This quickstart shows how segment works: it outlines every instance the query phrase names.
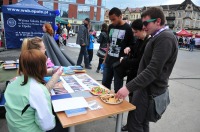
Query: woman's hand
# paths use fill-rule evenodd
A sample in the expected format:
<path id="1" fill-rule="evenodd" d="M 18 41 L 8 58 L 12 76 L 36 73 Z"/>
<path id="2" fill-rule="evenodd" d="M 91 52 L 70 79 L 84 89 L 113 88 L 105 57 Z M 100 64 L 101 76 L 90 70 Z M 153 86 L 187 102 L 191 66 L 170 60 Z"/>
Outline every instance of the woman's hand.
<path id="1" fill-rule="evenodd" d="M 126 47 L 124 50 L 125 55 L 126 54 L 129 54 L 130 50 L 131 51 L 130 47 Z"/>
<path id="2" fill-rule="evenodd" d="M 53 74 L 57 74 L 57 75 L 61 76 L 63 72 L 63 67 L 61 66 L 55 69 L 53 69 Z"/>

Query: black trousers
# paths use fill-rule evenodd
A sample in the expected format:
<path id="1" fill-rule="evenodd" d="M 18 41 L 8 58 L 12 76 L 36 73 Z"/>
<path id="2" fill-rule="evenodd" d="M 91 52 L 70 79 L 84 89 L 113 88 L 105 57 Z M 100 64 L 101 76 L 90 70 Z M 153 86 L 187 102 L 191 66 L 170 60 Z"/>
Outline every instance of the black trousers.
<path id="1" fill-rule="evenodd" d="M 88 49 L 87 52 L 88 50 L 89 59 L 89 63 L 90 65 L 93 58 L 93 49 Z"/>
<path id="2" fill-rule="evenodd" d="M 100 70 L 101 66 L 101 64 L 102 64 L 104 59 L 100 58 L 99 57 L 99 61 L 98 65 L 97 70 Z"/>
<path id="3" fill-rule="evenodd" d="M 136 106 L 136 110 L 130 111 L 128 114 L 128 118 L 127 122 L 128 126 L 128 132 L 149 132 L 149 123 L 146 118 L 147 111 L 148 107 L 148 94 L 146 89 L 139 89 L 141 90 L 134 91 L 133 94 L 131 103 Z"/>
<path id="4" fill-rule="evenodd" d="M 89 58 L 87 48 L 87 46 L 81 46 L 78 59 L 77 61 L 77 65 L 81 65 L 82 64 L 83 56 L 84 58 L 85 67 L 87 67 L 89 66 Z"/>

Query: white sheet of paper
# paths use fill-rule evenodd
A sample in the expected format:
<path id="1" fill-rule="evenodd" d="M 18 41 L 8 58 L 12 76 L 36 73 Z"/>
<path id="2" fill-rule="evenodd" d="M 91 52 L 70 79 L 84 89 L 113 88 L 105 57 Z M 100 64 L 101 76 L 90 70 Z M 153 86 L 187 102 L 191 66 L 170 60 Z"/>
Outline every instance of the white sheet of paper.
<path id="1" fill-rule="evenodd" d="M 52 102 L 53 107 L 55 112 L 63 111 L 73 109 L 79 108 L 83 108 L 88 107 L 88 104 L 86 100 L 82 97 L 75 97 L 73 98 L 69 98 L 54 100 Z"/>

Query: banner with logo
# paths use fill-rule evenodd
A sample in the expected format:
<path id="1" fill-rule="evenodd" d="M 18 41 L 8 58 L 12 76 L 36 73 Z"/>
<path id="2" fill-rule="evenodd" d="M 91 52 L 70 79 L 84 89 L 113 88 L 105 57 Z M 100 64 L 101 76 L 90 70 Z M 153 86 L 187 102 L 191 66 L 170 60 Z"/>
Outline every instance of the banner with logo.
<path id="1" fill-rule="evenodd" d="M 20 48 L 24 38 L 29 37 L 36 37 L 34 36 L 42 37 L 43 33 L 44 33 L 42 29 L 43 24 L 49 22 L 52 26 L 55 25 L 55 17 L 43 16 L 36 16 L 13 14 L 5 14 L 3 15 L 4 21 L 4 28 L 5 33 L 6 43 L 7 48 L 11 49 L 16 48 Z"/>
<path id="2" fill-rule="evenodd" d="M 24 38 L 29 37 L 39 36 L 40 38 L 43 34 L 43 32 L 42 28 L 43 24 L 48 22 L 49 23 L 54 27 L 55 23 L 55 13 L 54 11 L 44 7 L 39 4 L 34 0 L 23 0 L 23 1 L 10 5 L 3 5 L 2 7 L 4 26 L 4 31 L 5 35 L 6 47 L 10 49 L 17 48 L 21 48 L 21 45 Z"/>

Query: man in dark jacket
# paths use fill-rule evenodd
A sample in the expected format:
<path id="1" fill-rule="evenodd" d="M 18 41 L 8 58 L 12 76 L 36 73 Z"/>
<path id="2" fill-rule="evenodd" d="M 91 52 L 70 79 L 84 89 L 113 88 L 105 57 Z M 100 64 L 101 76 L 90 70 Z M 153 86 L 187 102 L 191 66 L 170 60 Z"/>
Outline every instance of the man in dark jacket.
<path id="1" fill-rule="evenodd" d="M 89 58 L 87 50 L 87 45 L 89 45 L 89 35 L 88 26 L 90 22 L 90 20 L 91 19 L 87 18 L 84 20 L 84 24 L 81 25 L 80 24 L 78 33 L 76 43 L 80 45 L 81 49 L 80 47 L 80 51 L 79 56 L 77 61 L 77 65 L 81 65 L 83 57 L 84 55 L 84 61 L 86 70 L 87 69 L 92 69 L 90 65 L 89 64 Z"/>
<path id="2" fill-rule="evenodd" d="M 163 96 L 158 100 L 164 102 L 159 106 L 165 106 L 161 108 L 158 106 L 162 111 L 165 110 L 169 102 L 168 84 L 169 78 L 177 58 L 178 50 L 178 43 L 176 38 L 173 33 L 169 28 L 165 26 L 165 18 L 163 12 L 158 8 L 152 7 L 142 13 L 141 17 L 143 22 L 143 26 L 148 35 L 151 35 L 151 38 L 146 45 L 144 53 L 139 65 L 138 74 L 135 78 L 128 83 L 119 90 L 115 98 L 124 98 L 131 92 L 133 92 L 133 95 L 131 103 L 135 105 L 137 109 L 129 112 L 128 119 L 128 132 L 149 132 L 149 112 L 148 114 L 149 100 L 150 100 L 149 95 L 152 97 L 159 97 L 163 94 L 167 96 Z M 154 102 L 157 103 L 158 99 Z M 155 109 L 157 110 L 157 106 Z"/>

